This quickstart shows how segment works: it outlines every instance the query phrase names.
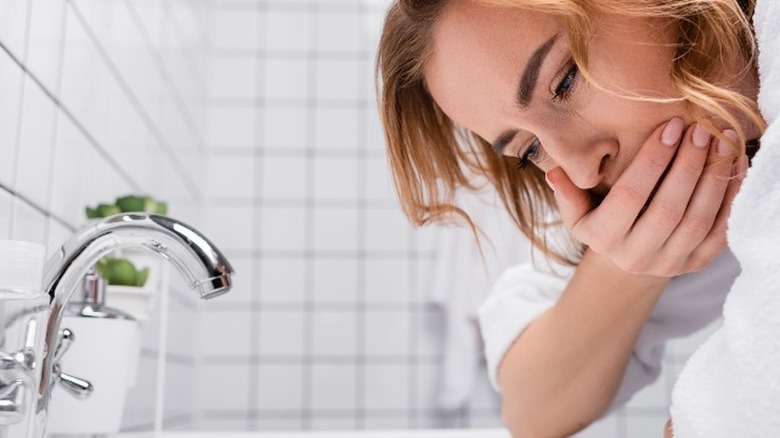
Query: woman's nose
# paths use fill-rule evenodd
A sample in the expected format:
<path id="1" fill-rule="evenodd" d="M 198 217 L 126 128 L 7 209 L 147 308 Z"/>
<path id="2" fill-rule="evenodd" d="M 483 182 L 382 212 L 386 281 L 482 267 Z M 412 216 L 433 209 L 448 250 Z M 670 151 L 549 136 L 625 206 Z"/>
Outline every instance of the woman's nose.
<path id="1" fill-rule="evenodd" d="M 571 181 L 578 187 L 584 190 L 594 189 L 605 182 L 608 164 L 617 151 L 617 142 L 613 139 L 604 139 L 574 142 L 570 141 L 560 147 L 561 151 L 558 163 L 567 174 Z"/>

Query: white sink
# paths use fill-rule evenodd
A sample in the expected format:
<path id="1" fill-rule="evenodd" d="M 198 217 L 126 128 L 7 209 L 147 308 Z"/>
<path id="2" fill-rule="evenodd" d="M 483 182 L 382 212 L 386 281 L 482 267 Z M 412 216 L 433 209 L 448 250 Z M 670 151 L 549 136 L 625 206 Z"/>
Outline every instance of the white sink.
<path id="1" fill-rule="evenodd" d="M 511 438 L 507 430 L 497 429 L 471 429 L 465 430 L 446 429 L 442 430 L 407 430 L 385 431 L 339 431 L 317 432 L 188 432 L 142 433 L 117 435 L 117 438 Z"/>

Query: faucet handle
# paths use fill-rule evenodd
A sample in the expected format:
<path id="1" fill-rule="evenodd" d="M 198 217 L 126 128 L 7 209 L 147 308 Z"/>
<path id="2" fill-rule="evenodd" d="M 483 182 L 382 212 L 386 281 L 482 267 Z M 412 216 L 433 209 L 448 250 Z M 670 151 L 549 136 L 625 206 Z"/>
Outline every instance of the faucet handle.
<path id="1" fill-rule="evenodd" d="M 78 399 L 83 400 L 89 397 L 94 390 L 93 385 L 88 381 L 62 372 L 60 364 L 58 363 L 54 365 L 53 376 L 56 382 L 60 383 L 64 389 Z"/>
<path id="2" fill-rule="evenodd" d="M 94 389 L 93 385 L 89 382 L 85 380 L 62 372 L 60 360 L 70 347 L 76 338 L 74 332 L 68 328 L 60 329 L 60 340 L 55 350 L 54 356 L 53 377 L 55 383 L 60 383 L 64 389 L 78 399 L 82 400 L 88 398 L 92 393 Z"/>
<path id="3" fill-rule="evenodd" d="M 59 341 L 55 349 L 53 360 L 55 363 L 59 362 L 64 354 L 66 353 L 70 346 L 75 340 L 75 335 L 71 329 L 64 328 L 59 331 Z"/>
<path id="4" fill-rule="evenodd" d="M 23 380 L 35 367 L 35 355 L 33 349 L 26 348 L 11 354 L 0 352 L 0 381 Z"/>
<path id="5" fill-rule="evenodd" d="M 9 426 L 20 422 L 24 418 L 26 403 L 26 388 L 24 382 L 20 380 L 16 380 L 6 385 L 0 382 L 0 426 Z"/>

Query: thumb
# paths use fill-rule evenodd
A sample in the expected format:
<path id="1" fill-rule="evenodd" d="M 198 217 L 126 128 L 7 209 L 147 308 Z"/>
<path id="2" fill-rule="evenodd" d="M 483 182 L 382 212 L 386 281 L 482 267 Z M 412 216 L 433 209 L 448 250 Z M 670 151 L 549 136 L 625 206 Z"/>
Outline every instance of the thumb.
<path id="1" fill-rule="evenodd" d="M 570 229 L 581 219 L 594 208 L 593 202 L 589 193 L 576 186 L 561 167 L 555 167 L 547 172 L 545 177 L 549 186 L 553 189 L 558 208 L 565 225 Z"/>

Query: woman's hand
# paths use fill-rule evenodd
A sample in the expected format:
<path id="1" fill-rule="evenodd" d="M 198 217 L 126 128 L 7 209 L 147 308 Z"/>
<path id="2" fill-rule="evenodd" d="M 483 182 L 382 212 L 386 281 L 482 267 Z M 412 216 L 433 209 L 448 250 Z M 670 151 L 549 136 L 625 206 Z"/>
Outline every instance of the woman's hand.
<path id="1" fill-rule="evenodd" d="M 553 187 L 562 217 L 573 236 L 595 252 L 606 257 L 627 273 L 669 277 L 704 269 L 726 246 L 726 225 L 732 202 L 741 184 L 741 178 L 730 178 L 737 173 L 743 175 L 747 167 L 747 159 L 744 155 L 736 159 L 729 158 L 733 150 L 729 144 L 711 136 L 702 126 L 690 126 L 683 135 L 684 122 L 676 117 L 652 134 L 600 204 L 596 204 L 588 192 L 575 186 L 560 166 L 547 172 L 548 183 Z M 736 133 L 727 129 L 725 136 L 736 142 Z"/>

